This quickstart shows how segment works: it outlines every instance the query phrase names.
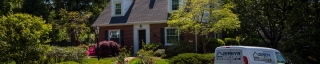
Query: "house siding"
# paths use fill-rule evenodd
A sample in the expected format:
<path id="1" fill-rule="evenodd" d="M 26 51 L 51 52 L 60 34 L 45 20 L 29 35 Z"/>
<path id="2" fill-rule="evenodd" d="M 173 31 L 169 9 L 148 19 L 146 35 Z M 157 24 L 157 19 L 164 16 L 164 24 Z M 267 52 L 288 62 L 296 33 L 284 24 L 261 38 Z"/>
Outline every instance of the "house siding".
<path id="1" fill-rule="evenodd" d="M 113 30 L 118 29 L 123 30 L 124 34 L 124 38 L 123 36 L 124 40 L 123 45 L 129 47 L 127 48 L 133 47 L 133 31 L 132 33 L 133 29 L 133 25 L 124 25 L 122 26 L 108 26 L 100 27 L 99 36 L 98 34 L 99 40 L 100 41 L 106 40 L 104 39 L 106 38 L 105 35 L 106 35 L 105 31 L 109 30 Z"/>
<path id="2" fill-rule="evenodd" d="M 150 24 L 150 42 L 153 43 L 161 43 L 161 33 L 160 29 L 165 27 L 169 27 L 168 26 L 166 23 L 162 23 L 160 24 Z M 183 36 L 183 41 L 192 41 L 188 43 L 191 43 L 195 42 L 194 39 L 195 36 L 193 34 L 189 33 L 184 33 Z M 169 47 L 171 46 L 165 46 L 165 48 Z"/>

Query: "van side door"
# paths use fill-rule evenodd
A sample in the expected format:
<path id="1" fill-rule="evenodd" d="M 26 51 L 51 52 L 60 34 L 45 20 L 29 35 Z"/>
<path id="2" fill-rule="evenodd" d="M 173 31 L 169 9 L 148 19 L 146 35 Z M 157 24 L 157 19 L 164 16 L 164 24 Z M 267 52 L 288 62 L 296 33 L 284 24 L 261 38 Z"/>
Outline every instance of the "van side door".
<path id="1" fill-rule="evenodd" d="M 215 60 L 215 64 L 242 64 L 243 62 L 243 60 L 242 55 L 243 57 L 242 50 L 240 49 L 232 49 L 228 48 L 230 49 L 222 49 L 216 50 Z"/>
<path id="2" fill-rule="evenodd" d="M 230 49 L 230 54 L 231 52 L 230 56 L 231 60 L 230 58 L 231 63 L 229 64 L 240 64 L 244 63 L 243 60 L 243 54 L 241 49 Z"/>

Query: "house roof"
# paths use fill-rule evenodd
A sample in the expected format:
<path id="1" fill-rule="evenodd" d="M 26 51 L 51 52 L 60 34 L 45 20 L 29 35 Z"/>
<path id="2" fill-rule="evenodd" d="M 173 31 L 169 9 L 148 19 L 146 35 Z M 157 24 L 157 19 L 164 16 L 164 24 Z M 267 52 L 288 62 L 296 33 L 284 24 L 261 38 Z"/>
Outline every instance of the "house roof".
<path id="1" fill-rule="evenodd" d="M 169 12 L 168 14 L 167 7 L 167 0 L 134 0 L 130 7 L 124 16 L 112 17 L 111 14 L 112 14 L 111 10 L 111 2 L 108 3 L 108 4 L 96 20 L 92 26 L 105 26 L 113 24 L 131 24 L 136 23 L 153 22 L 166 22 L 168 18 Z"/>

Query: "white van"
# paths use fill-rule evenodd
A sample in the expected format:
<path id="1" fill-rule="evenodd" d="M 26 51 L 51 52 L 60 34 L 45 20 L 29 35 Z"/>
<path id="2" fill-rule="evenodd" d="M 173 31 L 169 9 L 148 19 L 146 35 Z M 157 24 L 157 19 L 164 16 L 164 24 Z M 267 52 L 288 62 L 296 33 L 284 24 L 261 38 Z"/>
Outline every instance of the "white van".
<path id="1" fill-rule="evenodd" d="M 286 60 L 281 54 L 278 50 L 270 48 L 263 47 L 245 46 L 220 46 L 215 49 L 215 53 L 214 64 L 290 64 Z"/>

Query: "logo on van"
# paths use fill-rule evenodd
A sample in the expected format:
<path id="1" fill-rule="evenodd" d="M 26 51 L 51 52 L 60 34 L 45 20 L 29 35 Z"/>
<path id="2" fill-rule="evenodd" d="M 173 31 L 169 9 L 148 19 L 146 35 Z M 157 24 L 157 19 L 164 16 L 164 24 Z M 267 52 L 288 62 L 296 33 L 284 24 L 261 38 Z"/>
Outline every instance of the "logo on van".
<path id="1" fill-rule="evenodd" d="M 271 56 L 270 54 L 266 53 L 259 53 L 255 52 L 253 53 L 254 61 L 260 61 L 271 62 L 272 61 Z"/>
<path id="2" fill-rule="evenodd" d="M 241 56 L 242 58 L 241 53 L 242 52 L 222 52 L 218 51 L 216 57 L 217 60 L 241 60 Z"/>

